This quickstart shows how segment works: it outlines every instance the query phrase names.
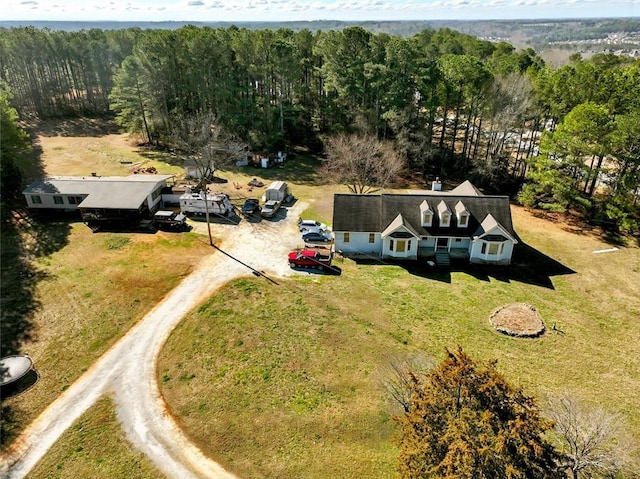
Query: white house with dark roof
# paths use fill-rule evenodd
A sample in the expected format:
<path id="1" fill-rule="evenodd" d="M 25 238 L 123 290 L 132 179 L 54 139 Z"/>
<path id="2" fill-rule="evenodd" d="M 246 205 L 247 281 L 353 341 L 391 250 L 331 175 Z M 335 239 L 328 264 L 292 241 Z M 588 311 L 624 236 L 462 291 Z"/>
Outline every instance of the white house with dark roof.
<path id="1" fill-rule="evenodd" d="M 419 258 L 433 258 L 440 264 L 449 264 L 450 258 L 465 259 L 472 263 L 509 264 L 517 239 L 513 228 L 509 200 L 507 196 L 484 195 L 467 181 L 450 191 L 425 191 L 402 194 L 363 195 L 349 194 L 334 194 L 333 230 L 335 235 L 335 249 L 346 255 L 368 255 L 380 258 L 415 260 Z"/>
<path id="2" fill-rule="evenodd" d="M 100 176 L 67 176 L 47 177 L 33 182 L 22 192 L 30 210 L 63 210 L 70 211 L 79 210 L 83 220 L 87 222 L 104 221 L 133 221 L 148 217 L 159 208 L 162 200 L 162 190 L 167 187 L 167 181 L 173 175 L 156 175 L 138 174 L 124 177 Z"/>

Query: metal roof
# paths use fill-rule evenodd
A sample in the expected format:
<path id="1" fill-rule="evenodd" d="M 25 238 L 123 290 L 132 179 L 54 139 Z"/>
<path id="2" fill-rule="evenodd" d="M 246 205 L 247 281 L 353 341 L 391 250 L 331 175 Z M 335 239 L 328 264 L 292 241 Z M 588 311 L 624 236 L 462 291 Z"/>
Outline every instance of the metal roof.
<path id="1" fill-rule="evenodd" d="M 141 174 L 124 177 L 108 176 L 93 176 L 77 177 L 67 176 L 49 177 L 35 181 L 24 190 L 22 194 L 36 194 L 87 195 L 85 199 L 79 204 L 79 208 L 130 209 L 137 209 L 144 201 L 157 187 L 161 183 L 172 177 L 172 175 L 153 175 Z"/>

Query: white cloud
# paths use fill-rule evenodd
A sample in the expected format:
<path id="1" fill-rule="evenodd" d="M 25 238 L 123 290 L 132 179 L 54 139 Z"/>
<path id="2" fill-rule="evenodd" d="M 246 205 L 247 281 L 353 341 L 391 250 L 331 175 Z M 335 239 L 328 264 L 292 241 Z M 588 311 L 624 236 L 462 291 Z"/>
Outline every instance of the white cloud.
<path id="1" fill-rule="evenodd" d="M 607 2 L 599 0 L 410 0 L 111 0 L 107 3 L 99 0 L 83 1 L 80 9 L 76 0 L 3 0 L 3 17 L 7 20 L 127 20 L 137 21 L 164 20 L 189 21 L 241 21 L 270 20 L 275 21 L 329 19 L 388 20 L 396 19 L 543 18 L 614 16 L 640 16 L 640 3 L 636 0 L 611 0 Z"/>

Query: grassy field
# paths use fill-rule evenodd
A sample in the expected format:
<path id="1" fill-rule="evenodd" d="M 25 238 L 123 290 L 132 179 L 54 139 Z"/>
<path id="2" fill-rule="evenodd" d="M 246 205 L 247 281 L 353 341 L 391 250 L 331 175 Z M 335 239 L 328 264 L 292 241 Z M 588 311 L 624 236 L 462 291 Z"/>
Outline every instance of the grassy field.
<path id="1" fill-rule="evenodd" d="M 154 467 L 141 452 L 135 450 L 127 440 L 116 417 L 113 404 L 109 397 L 100 400 L 72 425 L 29 474 L 29 479 L 76 479 L 81 478 L 104 479 L 124 478 L 131 479 L 157 479 L 163 475 Z"/>
<path id="2" fill-rule="evenodd" d="M 475 358 L 497 358 L 506 377 L 533 395 L 568 390 L 588 404 L 597 404 L 624 416 L 628 433 L 640 440 L 640 398 L 640 361 L 636 352 L 640 339 L 640 296 L 640 251 L 633 245 L 612 253 L 596 254 L 592 251 L 611 247 L 591 232 L 537 217 L 517 207 L 513 209 L 515 227 L 524 244 L 511 268 L 428 271 L 408 266 L 358 264 L 345 259 L 341 277 L 303 275 L 271 285 L 256 278 L 239 279 L 212 298 L 178 327 L 164 349 L 157 371 L 164 396 L 187 432 L 206 452 L 243 477 L 393 477 L 395 460 L 393 408 L 380 385 L 382 372 L 390 357 L 424 355 L 440 360 L 446 347 L 461 345 Z M 3 307 L 6 295 L 15 293 L 20 330 L 3 331 L 2 342 L 16 338 L 10 346 L 33 356 L 40 378 L 29 390 L 3 397 L 3 445 L 14 437 L 190 271 L 202 256 L 211 252 L 204 239 L 194 234 L 92 233 L 84 224 L 66 221 L 38 221 L 19 214 L 9 218 L 2 231 Z M 180 173 L 175 157 L 143 150 L 122 135 L 91 124 L 78 135 L 77 125 L 56 125 L 43 129 L 38 139 L 39 154 L 48 174 L 125 175 L 135 164 L 155 165 L 160 173 Z M 61 470 L 79 471 L 76 477 L 124 477 L 118 472 L 136 456 L 127 447 L 113 448 L 107 438 L 118 432 L 109 402 L 95 406 L 51 452 L 32 477 L 56 477 Z M 264 188 L 248 189 L 250 178 L 288 180 L 295 196 L 310 203 L 304 216 L 332 223 L 332 192 L 346 189 L 325 184 L 317 172 L 318 162 L 310 157 L 294 156 L 284 166 L 267 170 L 248 168 L 218 173 L 229 182 L 216 187 L 237 199 L 261 196 Z M 535 305 L 547 323 L 560 329 L 535 340 L 515 340 L 492 332 L 487 319 L 495 308 L 519 300 Z M 74 449 L 94 440 L 96 450 L 86 457 Z M 130 466 L 143 477 L 155 474 L 145 466 Z M 81 472 L 95 466 L 99 472 Z"/>
<path id="3" fill-rule="evenodd" d="M 56 396 L 70 385 L 99 357 L 141 318 L 189 272 L 202 256 L 212 252 L 204 240 L 192 233 L 175 235 L 160 233 L 153 235 L 129 233 L 94 233 L 82 223 L 61 223 L 60 228 L 69 228 L 66 245 L 58 251 L 32 259 L 29 272 L 37 279 L 33 285 L 33 308 L 28 329 L 28 338 L 22 345 L 21 352 L 31 355 L 39 375 L 39 381 L 27 392 L 3 398 L 3 406 L 11 409 L 11 421 L 4 424 L 3 444 L 9 440 L 40 413 Z"/>
<path id="4" fill-rule="evenodd" d="M 438 273 L 392 265 L 367 265 L 344 260 L 340 277 L 305 275 L 281 282 L 278 288 L 256 278 L 239 280 L 229 285 L 176 328 L 163 352 L 157 369 L 163 394 L 190 437 L 208 453 L 243 478 L 393 477 L 396 452 L 392 440 L 397 429 L 391 418 L 395 410 L 380 384 L 390 357 L 423 355 L 440 361 L 445 349 L 460 345 L 475 358 L 497 358 L 499 368 L 509 380 L 542 400 L 547 393 L 569 391 L 589 406 L 598 405 L 624 416 L 626 431 L 637 440 L 640 436 L 640 396 L 640 360 L 636 354 L 640 338 L 640 297 L 636 288 L 640 281 L 640 252 L 635 246 L 597 255 L 592 251 L 611 247 L 589 233 L 577 234 L 566 225 L 541 219 L 515 206 L 513 211 L 516 230 L 525 244 L 509 269 L 478 268 Z M 550 329 L 554 322 L 557 328 L 538 339 L 515 339 L 493 332 L 487 321 L 494 308 L 513 302 L 527 302 L 537 307 Z"/>
<path id="5" fill-rule="evenodd" d="M 132 173 L 135 168 L 141 166 L 158 168 L 162 174 L 181 174 L 183 169 L 178 158 L 168 153 L 154 151 L 140 146 L 126 134 L 119 133 L 115 125 L 101 120 L 81 119 L 61 121 L 44 121 L 34 127 L 35 146 L 34 153 L 38 156 L 35 169 L 26 172 L 36 176 L 43 170 L 47 175 L 70 176 L 89 175 L 94 172 L 100 176 L 125 175 Z"/>
<path id="6" fill-rule="evenodd" d="M 29 379 L 36 384 L 22 393 L 25 385 L 3 388 L 0 449 L 7 446 L 14 437 L 161 299 L 211 250 L 205 238 L 193 233 L 175 234 L 160 232 L 154 234 L 93 232 L 76 218 L 32 218 L 19 207 L 12 211 L 3 208 L 3 224 L 0 238 L 2 259 L 2 354 L 27 353 L 32 357 L 38 376 Z M 147 160 L 130 145 L 124 135 L 106 134 L 91 136 L 78 136 L 77 130 L 69 131 L 58 124 L 58 129 L 42 130 L 37 142 L 48 174 L 66 175 L 77 171 L 67 164 L 72 151 L 80 151 L 87 170 L 101 164 L 101 158 L 110 158 L 100 171 L 107 174 L 127 174 L 127 169 L 120 161 L 122 151 L 128 151 L 129 158 L 141 162 Z M 82 144 L 94 144 L 95 148 L 82 149 Z M 173 167 L 165 165 L 168 171 Z"/>

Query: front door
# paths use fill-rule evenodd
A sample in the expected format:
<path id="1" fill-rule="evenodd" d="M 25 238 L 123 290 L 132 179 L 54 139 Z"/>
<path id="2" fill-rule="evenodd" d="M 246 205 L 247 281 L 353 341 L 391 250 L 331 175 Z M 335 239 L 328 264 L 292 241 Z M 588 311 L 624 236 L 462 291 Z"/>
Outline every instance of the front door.
<path id="1" fill-rule="evenodd" d="M 448 241 L 449 239 L 445 237 L 438 237 L 436 243 L 436 248 L 439 249 L 448 249 Z"/>

